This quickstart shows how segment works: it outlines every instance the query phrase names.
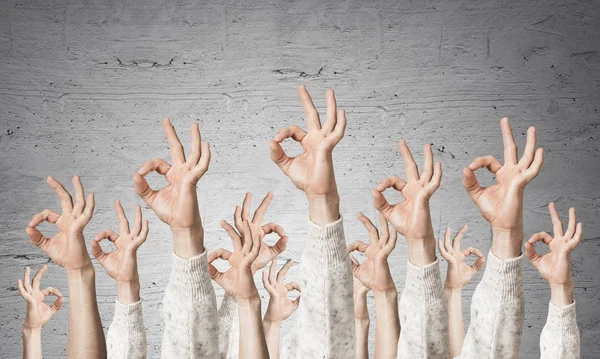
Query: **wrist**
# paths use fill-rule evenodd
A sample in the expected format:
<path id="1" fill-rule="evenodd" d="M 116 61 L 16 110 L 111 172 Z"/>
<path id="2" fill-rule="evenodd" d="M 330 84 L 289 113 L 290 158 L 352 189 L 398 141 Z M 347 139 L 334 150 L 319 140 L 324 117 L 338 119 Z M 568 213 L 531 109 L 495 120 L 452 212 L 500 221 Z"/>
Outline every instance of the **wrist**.
<path id="1" fill-rule="evenodd" d="M 120 303 L 126 305 L 132 304 L 138 302 L 140 299 L 140 285 L 139 280 L 121 282 L 123 281 L 117 281 L 117 298 Z"/>
<path id="2" fill-rule="evenodd" d="M 309 217 L 312 222 L 318 225 L 323 226 L 335 222 L 340 218 L 339 205 L 339 196 L 336 190 L 331 193 L 319 195 L 307 195 L 309 207 Z"/>
<path id="3" fill-rule="evenodd" d="M 282 322 L 283 321 L 279 318 L 276 318 L 270 314 L 268 309 L 267 308 L 267 312 L 264 317 L 263 322 L 265 325 L 274 326 L 279 326 Z"/>
<path id="4" fill-rule="evenodd" d="M 491 249 L 493 254 L 500 259 L 507 259 L 519 257 L 522 253 L 521 249 L 524 236 L 524 233 L 522 225 L 509 229 L 492 227 L 493 238 L 492 243 L 492 247 Z"/>
<path id="5" fill-rule="evenodd" d="M 258 291 L 256 291 L 256 293 L 248 297 L 240 298 L 239 296 L 237 299 L 238 306 L 240 310 L 247 309 L 255 308 L 258 306 L 260 309 L 261 302 L 260 297 L 258 293 Z"/>
<path id="6" fill-rule="evenodd" d="M 560 308 L 572 304 L 574 300 L 574 287 L 573 283 L 569 281 L 570 282 L 559 284 L 550 284 L 551 290 L 551 303 Z"/>
<path id="7" fill-rule="evenodd" d="M 75 280 L 87 280 L 94 279 L 95 277 L 95 270 L 90 261 L 90 264 L 85 266 L 81 268 L 71 269 L 66 269 L 67 277 L 68 281 Z"/>
<path id="8" fill-rule="evenodd" d="M 22 334 L 24 338 L 30 338 L 36 336 L 41 336 L 41 331 L 42 327 L 29 327 L 24 325 L 23 329 L 22 330 Z"/>
<path id="9" fill-rule="evenodd" d="M 432 234 L 431 236 L 424 238 L 415 238 L 407 239 L 408 246 L 409 258 L 410 262 L 414 265 L 420 267 L 433 263 L 436 259 L 435 251 L 436 249 L 436 244 L 435 239 Z"/>
<path id="10" fill-rule="evenodd" d="M 202 225 L 197 225 L 187 228 L 175 228 L 171 227 L 174 243 L 174 250 L 175 254 L 182 258 L 187 259 L 200 255 L 204 252 L 204 247 L 203 243 L 204 235 L 204 231 Z"/>

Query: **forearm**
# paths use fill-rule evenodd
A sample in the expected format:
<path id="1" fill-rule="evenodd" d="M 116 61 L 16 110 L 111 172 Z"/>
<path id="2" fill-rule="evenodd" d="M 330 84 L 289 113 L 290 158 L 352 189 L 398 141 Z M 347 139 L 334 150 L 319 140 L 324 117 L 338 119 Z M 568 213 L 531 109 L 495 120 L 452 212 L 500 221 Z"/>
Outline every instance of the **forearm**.
<path id="1" fill-rule="evenodd" d="M 23 359 L 41 359 L 42 357 L 41 328 L 29 329 L 24 328 L 22 332 L 23 342 Z"/>
<path id="2" fill-rule="evenodd" d="M 444 296 L 448 310 L 449 332 L 449 342 L 450 358 L 455 358 L 459 356 L 461 352 L 465 334 L 462 310 L 462 288 L 450 288 L 444 287 Z"/>
<path id="3" fill-rule="evenodd" d="M 552 304 L 559 308 L 568 306 L 574 302 L 574 287 L 572 282 L 561 285 L 551 285 L 551 300 Z"/>
<path id="4" fill-rule="evenodd" d="M 400 326 L 398 312 L 398 292 L 395 288 L 385 291 L 379 292 L 375 291 L 374 294 L 377 322 L 376 320 L 376 335 L 375 358 L 396 358 L 398 350 L 398 344 L 400 332 Z"/>
<path id="5" fill-rule="evenodd" d="M 132 304 L 138 302 L 140 299 L 140 284 L 139 279 L 129 282 L 117 282 L 117 298 L 120 303 L 126 305 Z"/>
<path id="6" fill-rule="evenodd" d="M 67 355 L 68 358 L 106 358 L 106 350 L 105 339 L 99 314 L 97 304 L 95 284 L 95 272 L 92 266 L 88 268 L 76 271 L 67 271 L 68 284 L 70 300 L 69 327 L 69 335 Z"/>
<path id="7" fill-rule="evenodd" d="M 502 260 L 520 257 L 522 251 L 521 251 L 524 234 L 522 226 L 517 227 L 509 230 L 504 229 L 492 228 L 492 245 L 491 250 L 495 256 Z"/>
<path id="8" fill-rule="evenodd" d="M 178 256 L 184 259 L 192 258 L 201 255 L 204 251 L 204 230 L 200 222 L 199 215 L 198 213 L 198 224 L 197 224 L 190 228 L 179 229 L 171 228 L 174 242 L 174 253 Z"/>
<path id="9" fill-rule="evenodd" d="M 238 303 L 240 323 L 240 350 L 239 357 L 240 359 L 249 358 L 269 358 L 269 351 L 268 351 L 261 319 L 261 303 L 258 294 L 256 296 L 246 300 L 242 300 L 238 299 Z"/>
<path id="10" fill-rule="evenodd" d="M 408 256 L 410 263 L 418 267 L 422 267 L 430 264 L 436 261 L 436 256 L 436 243 L 435 239 L 433 235 L 424 238 L 414 239 L 407 239 L 408 247 Z"/>
<path id="11" fill-rule="evenodd" d="M 267 320 L 263 320 L 263 326 L 266 343 L 268 350 L 270 359 L 279 359 L 279 354 L 280 330 L 281 322 L 275 322 Z"/>
<path id="12" fill-rule="evenodd" d="M 309 217 L 312 222 L 318 225 L 324 226 L 336 221 L 340 218 L 339 205 L 340 200 L 336 189 L 333 193 L 317 196 L 308 196 L 309 212 Z"/>
<path id="13" fill-rule="evenodd" d="M 356 359 L 368 359 L 368 335 L 370 323 L 370 319 L 355 319 L 356 343 Z"/>

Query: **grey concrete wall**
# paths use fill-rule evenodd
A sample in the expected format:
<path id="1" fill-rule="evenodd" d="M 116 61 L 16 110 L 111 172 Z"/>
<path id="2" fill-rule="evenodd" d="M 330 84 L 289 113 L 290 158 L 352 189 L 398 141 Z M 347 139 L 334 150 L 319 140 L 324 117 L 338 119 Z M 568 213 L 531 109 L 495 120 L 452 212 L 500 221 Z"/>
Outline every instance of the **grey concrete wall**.
<path id="1" fill-rule="evenodd" d="M 575 285 L 583 358 L 600 356 L 600 236 L 598 191 L 600 134 L 600 13 L 597 0 L 467 1 L 210 1 L 197 3 L 193 1 L 0 0 L 0 310 L 0 357 L 17 358 L 21 351 L 20 331 L 26 308 L 15 287 L 26 265 L 37 268 L 49 259 L 29 244 L 24 230 L 31 216 L 44 208 L 60 209 L 58 200 L 43 179 L 50 173 L 69 185 L 70 175 L 80 175 L 87 190 L 97 193 L 97 211 L 85 234 L 90 240 L 99 230 L 117 226 L 111 202 L 121 198 L 129 214 L 139 200 L 133 192 L 131 175 L 146 159 L 169 156 L 159 122 L 164 117 L 172 118 L 185 144 L 189 143 L 188 125 L 198 120 L 204 138 L 210 142 L 213 153 L 211 167 L 198 189 L 208 249 L 230 245 L 219 220 L 230 217 L 246 191 L 254 192 L 256 201 L 269 190 L 276 194 L 267 218 L 283 225 L 292 239 L 282 260 L 300 257 L 305 235 L 306 201 L 269 159 L 267 143 L 278 128 L 303 121 L 295 87 L 306 83 L 321 110 L 326 88 L 336 88 L 339 105 L 348 111 L 348 132 L 334 154 L 348 241 L 366 238 L 366 232 L 354 217 L 359 210 L 374 216 L 370 191 L 383 176 L 405 173 L 395 143 L 405 137 L 421 162 L 423 143 L 432 143 L 445 172 L 442 187 L 432 199 L 432 217 L 440 235 L 447 224 L 456 229 L 465 222 L 471 227 L 464 242 L 486 251 L 490 248 L 490 229 L 461 187 L 461 170 L 475 156 L 491 154 L 501 157 L 502 151 L 498 120 L 503 116 L 511 117 L 519 145 L 523 147 L 527 126 L 536 125 L 539 144 L 547 149 L 543 173 L 527 188 L 525 200 L 526 235 L 552 227 L 545 205 L 554 200 L 563 214 L 573 204 L 584 224 L 585 240 L 573 254 Z M 144 213 L 151 222 L 151 236 L 138 253 L 150 356 L 159 356 L 162 331 L 161 299 L 169 274 L 169 254 L 172 247 L 167 228 L 146 208 Z M 523 358 L 537 358 L 539 335 L 546 319 L 550 288 L 527 263 L 525 271 L 527 306 L 522 349 Z M 43 331 L 44 354 L 49 358 L 65 357 L 68 311 L 63 309 Z M 111 322 L 116 291 L 113 281 L 97 266 L 98 300 L 105 329 Z M 406 246 L 402 239 L 390 260 L 400 290 L 405 279 Z M 64 271 L 52 263 L 44 282 L 67 291 Z M 469 298 L 481 275 L 465 291 L 464 311 L 468 322 Z M 287 333 L 294 321 L 288 321 L 282 332 Z M 155 185 L 163 183 L 158 177 L 150 177 Z M 290 280 L 298 275 L 293 267 Z"/>

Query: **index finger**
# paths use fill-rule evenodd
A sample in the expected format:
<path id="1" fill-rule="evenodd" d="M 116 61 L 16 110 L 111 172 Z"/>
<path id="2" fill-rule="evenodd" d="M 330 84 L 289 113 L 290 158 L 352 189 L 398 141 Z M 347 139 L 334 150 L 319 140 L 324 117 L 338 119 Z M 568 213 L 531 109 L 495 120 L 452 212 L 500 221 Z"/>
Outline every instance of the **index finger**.
<path id="1" fill-rule="evenodd" d="M 307 124 L 309 131 L 314 130 L 321 130 L 321 125 L 319 115 L 307 90 L 305 85 L 301 85 L 298 89 L 299 96 L 304 110 Z"/>
<path id="2" fill-rule="evenodd" d="M 501 128 L 503 140 L 504 148 L 504 160 L 505 164 L 513 164 L 511 165 L 517 164 L 517 155 L 518 157 L 517 148 L 514 139 L 511 126 L 507 117 L 501 119 Z"/>
<path id="3" fill-rule="evenodd" d="M 549 205 L 549 209 L 553 225 L 553 228 L 554 236 L 561 236 L 565 233 L 563 233 L 563 228 L 561 220 L 555 205 L 554 203 L 550 203 Z"/>
<path id="4" fill-rule="evenodd" d="M 116 200 L 114 206 L 117 214 L 119 225 L 121 235 L 122 234 L 129 234 L 130 229 L 129 228 L 129 223 L 124 212 L 124 210 L 119 200 Z"/>
<path id="5" fill-rule="evenodd" d="M 418 167 L 412 156 L 411 152 L 406 143 L 403 139 L 399 141 L 399 147 L 405 168 L 408 179 L 420 180 L 419 179 Z"/>
<path id="6" fill-rule="evenodd" d="M 185 163 L 185 157 L 183 147 L 179 139 L 173 126 L 168 118 L 165 118 L 162 122 L 162 126 L 167 138 L 173 163 Z"/>
<path id="7" fill-rule="evenodd" d="M 253 217 L 252 222 L 260 225 L 262 222 L 269 206 L 271 201 L 272 201 L 273 195 L 271 192 L 268 192 L 264 199 L 262 201 L 259 206 L 256 210 Z"/>
<path id="8" fill-rule="evenodd" d="M 72 211 L 73 207 L 72 197 L 60 182 L 55 179 L 51 176 L 48 176 L 47 181 L 51 188 L 53 189 L 60 199 L 63 212 L 68 212 Z"/>
<path id="9" fill-rule="evenodd" d="M 45 265 L 41 267 L 34 276 L 32 281 L 33 287 L 34 290 L 39 291 L 40 287 L 40 282 L 42 278 L 48 267 L 46 266 L 48 265 Z"/>
<path id="10" fill-rule="evenodd" d="M 277 273 L 277 278 L 276 276 L 277 282 L 281 284 L 285 278 L 286 275 L 289 269 L 293 266 L 294 262 L 291 258 L 290 260 L 288 260 L 281 270 Z"/>

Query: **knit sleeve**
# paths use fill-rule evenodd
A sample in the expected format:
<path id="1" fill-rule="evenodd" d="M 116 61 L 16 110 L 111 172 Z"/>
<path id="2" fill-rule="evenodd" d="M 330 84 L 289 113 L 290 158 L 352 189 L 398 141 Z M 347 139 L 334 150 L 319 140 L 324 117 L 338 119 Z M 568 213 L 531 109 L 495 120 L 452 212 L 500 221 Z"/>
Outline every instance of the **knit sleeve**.
<path id="1" fill-rule="evenodd" d="M 550 301 L 547 321 L 541 333 L 540 341 L 541 359 L 578 359 L 580 356 L 580 337 L 576 317 L 575 302 L 567 306 L 560 308 L 554 305 Z"/>
<path id="2" fill-rule="evenodd" d="M 309 221 L 308 239 L 300 264 L 300 283 L 302 290 L 302 297 L 297 313 L 297 325 L 291 335 L 285 338 L 281 353 L 282 358 L 351 358 L 356 356 L 355 329 L 353 311 L 353 285 L 351 267 L 345 243 L 342 218 L 326 226 L 319 226 Z"/>
<path id="3" fill-rule="evenodd" d="M 143 321 L 142 308 L 141 300 L 133 304 L 125 305 L 116 300 L 115 303 L 115 311 L 113 321 L 110 326 L 107 333 L 107 357 L 110 359 L 139 359 L 146 358 L 146 333 Z"/>
<path id="4" fill-rule="evenodd" d="M 448 331 L 448 320 L 446 307 L 444 302 L 439 265 L 439 260 L 423 267 L 416 267 L 408 261 L 406 283 L 399 302 L 399 311 L 401 331 L 398 352 L 398 358 L 447 358 L 449 354 Z"/>
<path id="5" fill-rule="evenodd" d="M 520 348 L 524 317 L 523 261 L 523 255 L 517 258 L 502 260 L 498 258 L 490 251 L 488 255 L 487 265 L 484 274 L 473 295 L 471 307 L 471 321 L 464 342 L 460 358 L 520 358 Z"/>
<path id="6" fill-rule="evenodd" d="M 218 319 L 215 293 L 208 272 L 207 256 L 206 251 L 200 255 L 189 259 L 183 259 L 174 254 L 172 256 L 172 267 L 171 276 L 163 300 L 163 312 L 165 324 L 162 348 L 162 358 L 216 358 L 219 352 L 218 331 L 219 324 Z"/>
<path id="7" fill-rule="evenodd" d="M 222 301 L 219 311 L 219 351 L 221 359 L 234 359 L 239 357 L 239 317 L 237 299 L 233 296 L 225 294 Z"/>

